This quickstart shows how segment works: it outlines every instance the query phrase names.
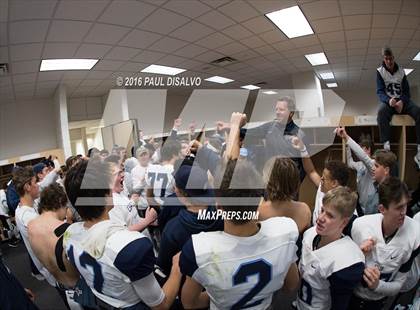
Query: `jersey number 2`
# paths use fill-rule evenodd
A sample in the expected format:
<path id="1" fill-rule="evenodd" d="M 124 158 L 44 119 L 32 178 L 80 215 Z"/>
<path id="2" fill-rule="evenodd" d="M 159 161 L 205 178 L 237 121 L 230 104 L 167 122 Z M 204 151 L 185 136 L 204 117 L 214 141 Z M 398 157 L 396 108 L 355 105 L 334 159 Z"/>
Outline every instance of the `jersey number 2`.
<path id="1" fill-rule="evenodd" d="M 254 287 L 250 291 L 231 307 L 231 310 L 243 309 L 246 308 L 253 307 L 260 304 L 262 301 L 262 299 L 254 301 L 254 302 L 247 304 L 251 300 L 271 281 L 272 265 L 262 259 L 260 259 L 255 261 L 243 264 L 238 268 L 233 277 L 233 286 L 239 285 L 248 281 L 248 277 L 254 275 L 258 275 L 258 281 Z"/>
<path id="2" fill-rule="evenodd" d="M 81 267 L 87 269 L 88 265 L 92 268 L 94 277 L 94 287 L 97 292 L 102 293 L 103 284 L 104 282 L 104 278 L 102 274 L 102 270 L 100 264 L 93 258 L 88 254 L 84 252 L 80 255 L 79 260 L 79 262 Z M 77 266 L 75 262 L 73 250 L 73 246 L 70 246 L 70 247 L 67 254 L 69 259 L 73 264 L 73 265 Z"/>

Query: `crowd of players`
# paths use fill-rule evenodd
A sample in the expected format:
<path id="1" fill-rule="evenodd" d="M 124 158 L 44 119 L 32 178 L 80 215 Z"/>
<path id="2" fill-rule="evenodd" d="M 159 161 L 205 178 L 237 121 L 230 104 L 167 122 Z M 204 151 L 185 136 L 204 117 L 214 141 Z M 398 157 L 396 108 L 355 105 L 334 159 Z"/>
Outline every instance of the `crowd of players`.
<path id="1" fill-rule="evenodd" d="M 389 140 L 384 139 L 385 149 L 373 151 L 371 143 L 366 139 L 356 143 L 341 126 L 334 133 L 346 143 L 348 161 L 327 160 L 320 176 L 316 170 L 309 154 L 309 148 L 299 128 L 293 121 L 294 101 L 289 96 L 275 102 L 276 119 L 257 128 L 245 130 L 246 114 L 233 113 L 229 123 L 218 123 L 218 133 L 203 140 L 202 132 L 188 140 L 179 140 L 177 132 L 181 124 L 179 119 L 174 122 L 174 129 L 164 143 L 140 140 L 140 146 L 132 150 L 132 156 L 128 158 L 125 148 L 116 148 L 110 152 L 91 149 L 87 157 L 71 156 L 61 168 L 57 160 L 26 167 L 16 167 L 6 193 L 8 197 L 1 214 L 4 231 L 14 247 L 21 237 L 30 256 L 33 275 L 54 287 L 69 309 L 281 309 L 292 306 L 298 309 L 383 309 L 387 307 L 405 309 L 413 302 L 412 309 L 418 309 L 420 216 L 407 207 L 410 197 L 407 187 L 395 174 L 397 158 L 389 149 Z M 0 259 L 0 309 L 36 309 L 31 291 L 24 288 Z M 299 199 L 299 187 L 306 174 L 317 189 L 313 210 Z M 286 301 L 274 303 L 273 295 L 280 290 L 297 294 L 290 306 Z M 246 142 L 246 137 L 265 140 L 264 153 L 256 153 Z M 357 191 L 349 189 L 349 167 L 357 172 Z M 403 103 L 389 98 L 389 106 L 401 111 Z M 218 209 L 235 216 L 216 217 Z M 250 212 L 256 214 L 258 218 L 247 217 Z M 201 219 L 200 214 L 212 215 Z"/>
<path id="2" fill-rule="evenodd" d="M 270 157 L 260 174 L 248 156 L 241 134 L 241 128 L 246 122 L 246 115 L 233 112 L 230 123 L 219 127 L 228 128 L 225 142 L 219 133 L 201 144 L 199 137 L 190 141 L 178 141 L 176 130 L 181 120 L 176 120 L 171 136 L 156 149 L 148 141 L 136 149 L 133 157 L 128 158 L 124 148 L 117 148 L 106 157 L 96 150 L 91 150 L 88 158 L 77 156 L 68 158 L 65 167 L 41 164 L 14 169 L 12 185 L 19 197 L 14 219 L 34 266 L 33 270 L 53 286 L 71 309 L 215 309 L 269 309 L 276 291 L 298 292 L 293 305 L 298 309 L 383 309 L 389 297 L 407 292 L 413 300 L 419 277 L 420 216 L 406 217 L 409 194 L 405 184 L 392 175 L 392 168 L 396 163 L 396 157 L 391 151 L 377 150 L 371 158 L 371 149 L 365 141 L 358 145 L 340 126 L 335 133 L 346 141 L 349 166 L 357 171 L 357 194 L 348 188 L 349 168 L 341 161 L 331 160 L 326 163 L 321 176 L 316 171 L 303 141 L 296 135 L 286 139 L 290 148 L 300 153 L 301 167 L 318 189 L 313 212 L 298 197 L 301 176 L 297 162 L 284 156 Z M 6 267 L 2 266 L 12 293 L 2 299 L 2 309 L 32 309 L 36 308 L 26 293 Z M 199 219 L 199 211 L 216 212 L 216 207 L 239 215 L 232 218 Z M 283 108 L 289 116 L 290 97 L 277 101 L 276 110 Z M 240 215 L 258 210 L 259 219 L 244 219 Z M 69 300 L 67 291 L 71 291 L 74 297 Z M 359 160 L 353 161 L 351 150 Z"/>

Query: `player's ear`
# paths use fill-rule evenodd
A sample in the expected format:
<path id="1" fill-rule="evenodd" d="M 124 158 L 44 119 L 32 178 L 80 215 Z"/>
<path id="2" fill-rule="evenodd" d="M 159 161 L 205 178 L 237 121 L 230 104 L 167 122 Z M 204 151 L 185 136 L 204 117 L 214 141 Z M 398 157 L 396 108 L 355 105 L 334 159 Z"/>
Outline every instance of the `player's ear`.
<path id="1" fill-rule="evenodd" d="M 342 224 L 341 222 L 340 228 L 343 229 L 346 227 L 349 222 L 349 218 L 345 217 L 342 218 Z"/>
<path id="2" fill-rule="evenodd" d="M 384 167 L 385 173 L 388 177 L 390 174 L 390 168 L 388 167 Z"/>
<path id="3" fill-rule="evenodd" d="M 383 214 L 385 210 L 385 206 L 384 208 L 383 204 L 379 204 L 378 207 L 379 212 Z"/>

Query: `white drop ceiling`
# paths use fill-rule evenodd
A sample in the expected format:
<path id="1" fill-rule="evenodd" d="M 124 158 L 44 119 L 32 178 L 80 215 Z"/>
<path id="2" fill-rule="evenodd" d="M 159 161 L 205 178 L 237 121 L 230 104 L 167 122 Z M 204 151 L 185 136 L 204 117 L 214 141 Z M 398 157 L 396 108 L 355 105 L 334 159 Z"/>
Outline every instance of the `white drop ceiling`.
<path id="1" fill-rule="evenodd" d="M 0 76 L 0 102 L 11 102 L 22 99 L 47 98 L 52 97 L 56 88 L 60 83 L 67 85 L 69 97 L 102 96 L 115 86 L 116 76 L 141 76 L 140 71 L 152 63 L 188 69 L 180 76 L 199 76 L 203 79 L 216 75 L 236 80 L 224 86 L 204 81 L 202 87 L 223 87 L 238 88 L 243 85 L 265 82 L 264 88 L 290 87 L 290 75 L 311 70 L 319 72 L 332 71 L 340 88 L 375 87 L 375 69 L 381 62 L 380 49 L 386 43 L 392 47 L 399 64 L 406 68 L 415 68 L 408 78 L 411 84 L 420 85 L 420 62 L 411 61 L 420 49 L 420 0 L 283 0 L 270 1 L 258 0 L 185 0 L 157 0 L 141 1 L 129 0 L 0 0 L 0 63 L 8 63 L 10 72 L 5 76 Z M 316 33 L 290 40 L 266 18 L 263 14 L 298 4 Z M 90 71 L 73 71 L 39 72 L 40 61 L 44 58 L 98 58 L 100 62 Z M 324 52 L 330 64 L 315 67 L 311 66 L 303 55 Z M 221 68 L 208 63 L 224 56 L 234 57 L 239 61 Z"/>

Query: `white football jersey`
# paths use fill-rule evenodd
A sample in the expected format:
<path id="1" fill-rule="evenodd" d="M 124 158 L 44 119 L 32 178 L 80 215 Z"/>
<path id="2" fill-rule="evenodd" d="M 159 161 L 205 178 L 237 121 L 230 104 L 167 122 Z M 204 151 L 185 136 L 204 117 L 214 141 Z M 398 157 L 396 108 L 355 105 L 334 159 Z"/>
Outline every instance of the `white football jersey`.
<path id="1" fill-rule="evenodd" d="M 407 276 L 407 279 L 403 286 L 401 290 L 402 292 L 406 292 L 410 290 L 416 285 L 419 280 L 420 276 L 420 254 L 417 254 L 417 257 L 414 259 L 412 267 Z M 418 212 L 413 218 L 413 219 L 416 223 L 418 228 L 418 233 L 420 233 L 420 212 Z"/>
<path id="2" fill-rule="evenodd" d="M 96 259 L 82 249 L 83 239 L 89 237 L 89 230 L 84 227 L 84 222 L 79 222 L 71 225 L 66 231 L 63 243 L 69 260 L 73 263 L 92 291 L 99 299 L 112 306 L 118 308 L 122 308 L 132 306 L 138 304 L 141 300 L 149 306 L 155 306 L 160 304 L 164 298 L 164 294 L 154 277 L 153 272 L 155 260 L 152 244 L 149 239 L 139 232 L 124 230 L 117 231 L 107 238 L 104 251 L 101 257 Z"/>
<path id="3" fill-rule="evenodd" d="M 314 240 L 317 235 L 315 227 L 312 227 L 304 233 L 301 259 L 299 263 L 299 270 L 301 277 L 301 287 L 298 294 L 297 307 L 300 310 L 323 309 L 327 310 L 331 308 L 331 293 L 330 288 L 331 284 L 330 280 L 334 277 L 343 279 L 347 283 L 353 282 L 355 287 L 356 283 L 362 279 L 365 258 L 362 252 L 356 244 L 347 236 L 326 245 L 318 249 L 314 250 L 313 245 Z"/>
<path id="4" fill-rule="evenodd" d="M 0 191 L 0 215 L 2 215 L 8 217 L 9 210 L 7 202 L 6 194 L 4 190 L 2 188 Z"/>
<path id="5" fill-rule="evenodd" d="M 199 234 L 192 235 L 192 240 L 187 242 L 182 251 L 180 261 L 180 266 L 182 273 L 193 278 L 205 288 L 210 298 L 210 309 L 267 309 L 271 303 L 273 293 L 281 288 L 290 265 L 297 260 L 296 252 L 297 248 L 296 243 L 298 236 L 297 224 L 291 219 L 284 217 L 274 217 L 261 222 L 260 231 L 251 237 L 240 237 L 228 234 L 222 231 L 212 232 L 203 232 Z"/>
<path id="6" fill-rule="evenodd" d="M 381 273 L 380 280 L 387 282 L 393 281 L 401 266 L 409 260 L 414 250 L 418 248 L 420 243 L 418 229 L 418 223 L 409 217 L 405 217 L 404 224 L 397 231 L 394 237 L 386 244 L 382 232 L 382 225 L 383 215 L 379 213 L 360 217 L 354 221 L 351 233 L 352 238 L 359 246 L 370 237 L 376 238 L 376 244 L 372 251 L 366 257 L 366 266 L 369 267 L 377 266 Z M 378 300 L 387 296 L 369 288 L 360 285 L 355 289 L 355 294 L 363 299 L 374 300 Z"/>
<path id="7" fill-rule="evenodd" d="M 175 182 L 172 174 L 174 170 L 174 166 L 169 164 L 165 165 L 154 164 L 149 166 L 147 170 L 147 176 L 146 180 L 148 188 L 153 188 L 153 193 L 156 201 L 161 205 L 163 205 L 163 200 L 161 199 L 170 195 L 174 193 L 174 186 Z"/>
<path id="8" fill-rule="evenodd" d="M 140 220 L 137 209 L 134 203 L 131 202 L 124 194 L 120 193 L 113 193 L 113 202 L 114 206 L 109 212 L 109 216 L 111 220 L 120 222 L 128 227 L 139 222 Z"/>
<path id="9" fill-rule="evenodd" d="M 393 74 L 392 74 L 383 66 L 377 68 L 377 70 L 380 74 L 385 84 L 385 91 L 386 93 L 389 97 L 400 98 L 400 97 L 402 93 L 402 81 L 405 74 L 403 68 L 399 67 L 397 71 Z"/>

